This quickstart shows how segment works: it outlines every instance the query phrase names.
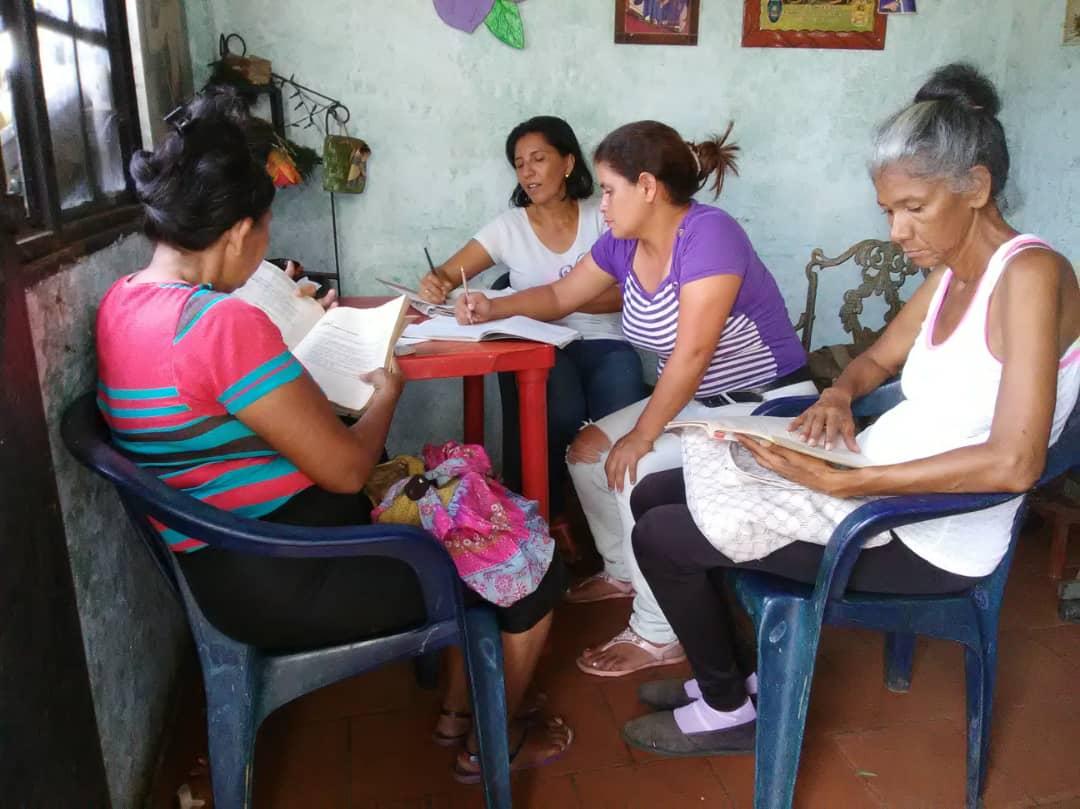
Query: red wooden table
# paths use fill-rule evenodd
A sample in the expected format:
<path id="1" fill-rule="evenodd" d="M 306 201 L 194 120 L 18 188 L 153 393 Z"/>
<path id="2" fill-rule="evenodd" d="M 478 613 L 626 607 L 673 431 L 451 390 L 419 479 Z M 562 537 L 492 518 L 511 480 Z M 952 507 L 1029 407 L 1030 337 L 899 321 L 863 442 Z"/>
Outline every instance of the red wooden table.
<path id="1" fill-rule="evenodd" d="M 414 345 L 414 353 L 396 358 L 403 376 L 409 381 L 462 377 L 464 393 L 464 438 L 467 443 L 484 444 L 484 397 L 483 376 L 495 372 L 515 372 L 518 387 L 523 495 L 538 502 L 545 518 L 549 517 L 546 385 L 549 370 L 554 364 L 554 347 L 548 344 L 515 340 L 477 342 L 428 341 Z M 385 303 L 389 296 L 343 297 L 343 305 L 365 308 Z"/>

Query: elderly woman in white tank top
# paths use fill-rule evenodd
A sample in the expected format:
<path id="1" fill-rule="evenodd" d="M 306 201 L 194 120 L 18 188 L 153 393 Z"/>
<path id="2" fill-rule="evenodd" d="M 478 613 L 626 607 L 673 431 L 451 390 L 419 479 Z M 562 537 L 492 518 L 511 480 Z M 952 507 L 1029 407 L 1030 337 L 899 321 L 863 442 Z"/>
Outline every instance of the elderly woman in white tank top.
<path id="1" fill-rule="evenodd" d="M 939 492 L 1024 492 L 1033 485 L 1075 405 L 1080 384 L 1080 289 L 1068 261 L 1036 237 L 1019 233 L 1003 219 L 997 200 L 1007 178 L 1009 159 L 1003 128 L 996 117 L 1000 103 L 992 84 L 969 65 L 950 65 L 935 72 L 910 105 L 881 125 L 870 167 L 880 206 L 890 222 L 890 236 L 917 265 L 934 270 L 883 334 L 793 425 L 810 444 L 857 446 L 878 465 L 858 470 L 840 470 L 805 455 L 743 439 L 727 458 L 759 479 L 728 498 L 727 519 L 703 519 L 708 504 L 698 501 L 691 464 L 685 478 L 661 471 L 641 482 L 635 491 L 633 547 L 641 570 L 691 661 L 695 679 L 646 683 L 638 693 L 658 711 L 626 724 L 624 739 L 657 754 L 684 755 L 753 752 L 755 727 L 753 654 L 734 645 L 731 608 L 710 573 L 726 567 L 750 568 L 813 583 L 830 529 L 866 497 Z M 899 528 L 867 543 L 854 567 L 849 586 L 859 591 L 928 594 L 961 591 L 992 572 L 1006 553 L 1017 500 L 983 511 Z M 903 401 L 856 437 L 850 404 L 902 370 Z"/>

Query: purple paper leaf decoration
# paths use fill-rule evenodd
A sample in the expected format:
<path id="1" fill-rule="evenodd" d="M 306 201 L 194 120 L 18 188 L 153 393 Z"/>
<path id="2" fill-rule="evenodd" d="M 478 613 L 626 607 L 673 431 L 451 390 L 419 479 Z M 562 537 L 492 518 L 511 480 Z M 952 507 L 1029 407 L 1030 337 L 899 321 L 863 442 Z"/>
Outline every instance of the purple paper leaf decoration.
<path id="1" fill-rule="evenodd" d="M 490 12 L 496 0 L 433 0 L 435 8 L 440 18 L 449 26 L 471 34 L 484 20 Z"/>

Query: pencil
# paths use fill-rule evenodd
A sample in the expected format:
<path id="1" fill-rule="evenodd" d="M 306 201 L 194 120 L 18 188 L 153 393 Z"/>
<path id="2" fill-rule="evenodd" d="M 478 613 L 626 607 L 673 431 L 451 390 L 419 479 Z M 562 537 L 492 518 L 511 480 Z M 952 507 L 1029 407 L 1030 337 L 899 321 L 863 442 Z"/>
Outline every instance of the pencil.
<path id="1" fill-rule="evenodd" d="M 463 267 L 459 267 L 461 275 L 463 289 L 466 305 L 466 309 L 468 316 L 470 325 L 473 325 L 473 320 L 471 306 L 469 299 L 469 292 L 467 284 L 467 279 Z"/>
<path id="2" fill-rule="evenodd" d="M 423 250 L 425 254 L 427 262 L 432 273 L 435 274 L 435 267 L 434 265 L 427 247 L 425 246 Z"/>

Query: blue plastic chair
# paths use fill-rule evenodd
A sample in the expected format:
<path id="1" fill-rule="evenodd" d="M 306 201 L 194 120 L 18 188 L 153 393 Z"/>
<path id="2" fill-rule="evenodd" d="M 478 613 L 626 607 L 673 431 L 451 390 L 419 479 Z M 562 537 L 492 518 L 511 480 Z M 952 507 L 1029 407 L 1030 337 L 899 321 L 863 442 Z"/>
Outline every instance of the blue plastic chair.
<path id="1" fill-rule="evenodd" d="M 993 692 L 996 669 L 998 622 L 1005 584 L 1026 508 L 1022 505 L 1015 517 L 1009 549 L 993 573 L 968 591 L 942 596 L 908 596 L 844 593 L 863 541 L 900 525 L 982 509 L 1022 495 L 1008 494 L 935 494 L 881 498 L 859 507 L 837 526 L 827 544 L 814 587 L 754 571 L 729 571 L 735 592 L 754 623 L 758 649 L 759 704 L 755 756 L 755 809 L 788 809 L 792 804 L 817 650 L 822 624 L 885 630 L 886 684 L 894 692 L 910 688 L 915 635 L 924 635 L 964 644 L 967 691 L 967 771 L 966 802 L 968 809 L 977 808 L 987 772 Z M 1051 448 L 1039 486 L 1080 464 L 1080 417 L 1075 409 L 1058 442 Z M 877 415 L 903 399 L 896 381 L 855 402 L 852 410 L 860 417 Z M 817 397 L 793 397 L 768 401 L 754 411 L 760 415 L 795 416 L 807 408 Z"/>
<path id="2" fill-rule="evenodd" d="M 487 809 L 505 809 L 511 806 L 502 650 L 499 630 L 490 606 L 464 607 L 462 585 L 448 553 L 438 541 L 421 529 L 395 525 L 324 528 L 294 527 L 238 517 L 176 491 L 119 453 L 113 445 L 92 393 L 80 397 L 64 413 L 61 436 L 70 452 L 83 464 L 114 484 L 132 523 L 185 608 L 201 662 L 207 701 L 209 747 L 214 803 L 219 809 L 247 809 L 251 804 L 252 756 L 258 726 L 273 710 L 308 692 L 403 658 L 424 655 L 452 643 L 463 646 L 473 702 Z M 421 585 L 428 623 L 405 632 L 349 644 L 289 654 L 271 654 L 223 635 L 207 620 L 189 589 L 178 561 L 149 522 L 149 517 L 212 546 L 238 552 L 301 558 L 373 555 L 397 558 L 411 566 Z"/>

